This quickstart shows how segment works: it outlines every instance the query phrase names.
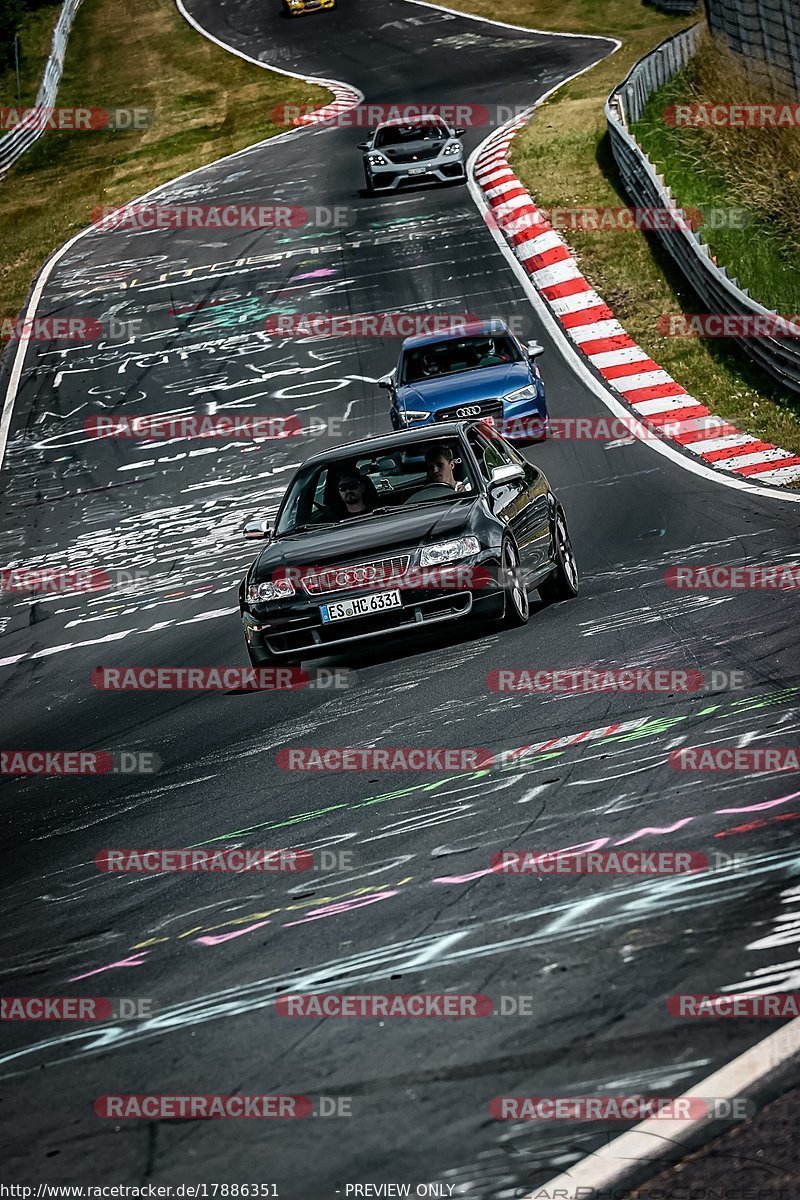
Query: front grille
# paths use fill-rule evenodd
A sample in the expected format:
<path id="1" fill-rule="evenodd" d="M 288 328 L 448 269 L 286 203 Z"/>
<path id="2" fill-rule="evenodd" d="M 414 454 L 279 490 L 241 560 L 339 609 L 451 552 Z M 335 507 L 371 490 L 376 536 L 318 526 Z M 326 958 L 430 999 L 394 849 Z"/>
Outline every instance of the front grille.
<path id="1" fill-rule="evenodd" d="M 489 417 L 503 419 L 503 404 L 501 399 L 491 399 L 475 403 L 463 402 L 458 405 L 439 410 L 434 415 L 435 421 L 474 420 L 479 420 Z"/>
<path id="2" fill-rule="evenodd" d="M 467 592 L 435 596 L 413 604 L 356 619 L 300 629 L 270 630 L 264 641 L 272 654 L 300 654 L 306 652 L 320 652 L 322 648 L 400 633 L 438 622 L 452 620 L 469 615 L 473 602 L 471 594 Z"/>
<path id="3" fill-rule="evenodd" d="M 410 561 L 410 555 L 406 554 L 357 564 L 333 565 L 305 575 L 301 581 L 307 594 L 316 596 L 360 588 L 379 583 L 382 584 L 405 575 Z"/>

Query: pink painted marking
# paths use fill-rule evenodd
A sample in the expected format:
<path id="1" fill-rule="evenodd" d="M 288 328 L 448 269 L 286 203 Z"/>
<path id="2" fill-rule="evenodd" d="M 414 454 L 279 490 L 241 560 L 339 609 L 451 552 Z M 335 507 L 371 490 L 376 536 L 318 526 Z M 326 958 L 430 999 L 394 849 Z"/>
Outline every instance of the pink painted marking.
<path id="1" fill-rule="evenodd" d="M 306 917 L 299 920 L 286 923 L 283 927 L 286 928 L 342 913 L 348 912 L 391 897 L 397 894 L 396 889 L 365 897 L 357 898 L 328 906 L 315 910 L 310 910 Z"/>
<path id="2" fill-rule="evenodd" d="M 78 981 L 104 972 L 108 970 L 127 967 L 136 967 L 144 965 L 143 960 L 148 951 L 141 951 L 136 954 L 124 959 L 70 978 L 69 982 Z"/>
<path id="3" fill-rule="evenodd" d="M 800 792 L 795 792 L 778 799 L 740 808 L 724 808 L 719 810 L 715 810 L 716 813 L 722 814 L 743 813 L 763 811 L 768 810 L 786 802 L 796 799 L 800 796 Z"/>
<path id="4" fill-rule="evenodd" d="M 696 817 L 689 817 L 684 819 L 679 820 L 669 827 L 644 827 L 638 830 L 634 833 L 614 842 L 615 846 L 623 845 L 640 837 L 648 835 L 660 835 L 673 832 L 694 821 Z"/>
<path id="5" fill-rule="evenodd" d="M 599 849 L 608 843 L 609 837 L 605 837 L 566 847 L 550 852 L 555 855 L 570 857 L 583 853 L 591 852 Z M 502 875 L 500 868 L 490 868 L 458 876 L 450 876 L 434 878 L 431 882 L 444 884 L 455 883 L 466 883 L 478 878 L 488 875 Z"/>
<path id="6" fill-rule="evenodd" d="M 249 933 L 272 922 L 268 920 L 264 920 L 234 931 L 220 935 L 208 935 L 193 939 L 196 944 L 211 946 L 217 945 L 231 940 Z"/>
<path id="7" fill-rule="evenodd" d="M 311 272 L 309 272 L 295 275 L 291 277 L 290 282 L 293 282 L 297 280 L 311 279 L 336 275 L 337 273 L 336 269 L 326 268 L 320 268 Z"/>

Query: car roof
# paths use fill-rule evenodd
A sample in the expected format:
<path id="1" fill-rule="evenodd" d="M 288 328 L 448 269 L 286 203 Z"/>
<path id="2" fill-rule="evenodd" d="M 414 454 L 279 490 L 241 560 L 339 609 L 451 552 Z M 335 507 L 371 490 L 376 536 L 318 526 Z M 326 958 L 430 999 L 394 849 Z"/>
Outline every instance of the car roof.
<path id="1" fill-rule="evenodd" d="M 412 118 L 408 117 L 394 117 L 381 122 L 376 126 L 376 130 L 389 127 L 398 126 L 403 126 L 412 127 L 425 122 L 435 122 L 440 125 L 450 126 L 444 117 L 434 113 L 425 113 Z"/>
<path id="2" fill-rule="evenodd" d="M 375 450 L 379 451 L 390 444 L 399 446 L 424 440 L 427 434 L 433 440 L 448 437 L 459 437 L 464 430 L 475 422 L 459 421 L 437 422 L 435 426 L 430 426 L 366 438 L 344 444 L 321 451 L 304 460 L 302 466 L 338 459 L 342 457 L 350 458 L 357 457 Z"/>
<path id="3" fill-rule="evenodd" d="M 477 320 L 473 321 L 466 321 L 462 328 L 438 333 L 415 335 L 405 339 L 402 346 L 403 351 L 435 343 L 457 339 L 466 336 L 474 336 L 511 333 L 508 327 L 502 320 L 496 320 L 484 321 Z"/>

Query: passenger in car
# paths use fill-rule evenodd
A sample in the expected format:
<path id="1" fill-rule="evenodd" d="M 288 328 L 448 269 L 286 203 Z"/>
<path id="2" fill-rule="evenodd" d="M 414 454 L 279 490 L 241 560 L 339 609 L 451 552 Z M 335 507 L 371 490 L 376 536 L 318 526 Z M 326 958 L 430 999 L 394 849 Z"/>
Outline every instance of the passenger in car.
<path id="1" fill-rule="evenodd" d="M 370 512 L 375 506 L 374 499 L 374 487 L 368 479 L 356 472 L 346 471 L 340 477 L 337 484 L 338 495 L 341 508 L 340 520 Z"/>

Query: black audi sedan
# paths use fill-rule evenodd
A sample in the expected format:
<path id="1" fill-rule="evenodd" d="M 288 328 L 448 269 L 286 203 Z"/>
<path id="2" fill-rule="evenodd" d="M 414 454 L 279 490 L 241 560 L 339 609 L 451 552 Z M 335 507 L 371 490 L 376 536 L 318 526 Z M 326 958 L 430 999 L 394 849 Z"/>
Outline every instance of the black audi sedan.
<path id="1" fill-rule="evenodd" d="M 307 658 L 350 649 L 366 640 L 414 632 L 437 623 L 471 620 L 516 626 L 528 623 L 530 590 L 536 588 L 545 604 L 576 596 L 578 576 L 564 511 L 541 470 L 525 460 L 489 423 L 440 423 L 426 435 L 417 430 L 376 437 L 328 449 L 311 457 L 297 470 L 282 500 L 272 527 L 264 520 L 248 520 L 243 534 L 267 539 L 239 588 L 240 611 L 250 662 L 256 666 L 298 663 Z"/>

